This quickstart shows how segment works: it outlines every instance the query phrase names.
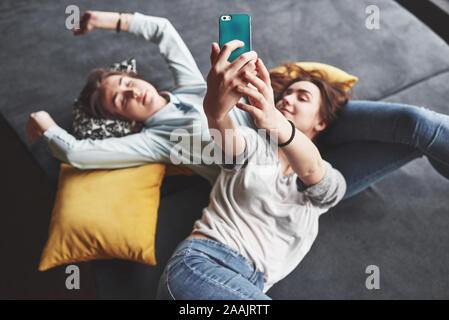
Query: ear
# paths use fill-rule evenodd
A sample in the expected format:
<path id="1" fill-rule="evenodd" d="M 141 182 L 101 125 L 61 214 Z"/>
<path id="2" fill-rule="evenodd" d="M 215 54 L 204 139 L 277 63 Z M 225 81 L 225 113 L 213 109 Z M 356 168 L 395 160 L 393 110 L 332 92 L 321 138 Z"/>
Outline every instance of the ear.
<path id="1" fill-rule="evenodd" d="M 316 124 L 315 123 L 314 130 L 317 134 L 318 133 L 322 131 L 327 127 L 327 123 L 323 120 L 321 119 L 320 118 Z"/>

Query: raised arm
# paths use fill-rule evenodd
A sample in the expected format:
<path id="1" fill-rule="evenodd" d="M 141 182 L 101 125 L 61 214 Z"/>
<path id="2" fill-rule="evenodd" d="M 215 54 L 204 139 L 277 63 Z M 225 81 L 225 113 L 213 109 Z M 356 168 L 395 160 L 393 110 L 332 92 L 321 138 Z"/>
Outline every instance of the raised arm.
<path id="1" fill-rule="evenodd" d="M 209 128 L 212 138 L 228 156 L 234 157 L 242 154 L 245 149 L 245 140 L 239 133 L 236 126 L 228 113 L 236 104 L 243 95 L 235 90 L 238 85 L 247 85 L 248 82 L 242 78 L 243 72 L 247 71 L 251 73 L 254 71 L 257 54 L 253 51 L 245 53 L 231 63 L 227 62 L 232 51 L 244 45 L 242 41 L 233 40 L 223 46 L 221 52 L 217 43 L 213 43 L 211 55 L 211 69 L 207 78 L 207 92 L 203 104 L 204 110 L 208 120 Z"/>
<path id="2" fill-rule="evenodd" d="M 274 141 L 279 144 L 286 142 L 292 134 L 292 126 L 279 110 L 275 109 L 273 94 L 270 81 L 269 73 L 260 58 L 256 63 L 256 68 L 259 72 L 260 78 L 249 72 L 244 72 L 244 77 L 253 87 L 239 85 L 236 90 L 242 94 L 247 95 L 250 101 L 251 105 L 239 102 L 236 106 L 251 114 L 258 128 L 266 129 Z M 288 159 L 290 165 L 301 180 L 307 186 L 311 186 L 321 181 L 325 174 L 326 170 L 325 166 L 318 149 L 312 141 L 304 134 L 300 130 L 293 128 L 295 135 L 293 141 L 283 148 L 284 153 Z"/>
<path id="3" fill-rule="evenodd" d="M 119 138 L 110 138 L 102 140 L 94 140 L 90 139 L 78 140 L 66 131 L 58 126 L 47 112 L 42 111 L 31 114 L 27 127 L 27 135 L 30 142 L 38 139 L 44 137 L 53 155 L 60 160 L 82 169 L 114 168 L 118 168 L 135 166 L 150 162 L 163 162 L 168 158 L 169 150 L 166 144 L 169 143 L 160 140 L 157 136 L 152 135 L 149 130 Z"/>
<path id="4" fill-rule="evenodd" d="M 173 74 L 176 89 L 188 86 L 205 86 L 205 81 L 194 59 L 186 45 L 170 21 L 165 18 L 149 16 L 135 13 L 130 25 L 129 31 L 150 41 L 158 45 L 161 54 L 164 58 Z"/>
<path id="5" fill-rule="evenodd" d="M 193 58 L 188 48 L 172 24 L 166 18 L 149 16 L 138 13 L 133 14 L 125 13 L 120 14 L 115 12 L 91 11 L 87 11 L 82 17 L 80 23 L 80 29 L 74 30 L 75 35 L 87 34 L 95 29 L 100 29 L 115 30 L 120 18 L 120 31 L 128 31 L 158 45 L 161 54 L 164 58 L 173 74 L 176 89 L 188 86 L 200 86 L 204 89 L 205 83 L 204 79 Z"/>
<path id="6" fill-rule="evenodd" d="M 89 33 L 95 29 L 116 30 L 118 20 L 121 19 L 120 27 L 120 31 L 128 31 L 131 21 L 133 18 L 133 14 L 113 12 L 97 11 L 93 11 L 89 10 L 84 13 L 80 20 L 80 29 L 73 29 L 75 35 L 84 35 Z"/>

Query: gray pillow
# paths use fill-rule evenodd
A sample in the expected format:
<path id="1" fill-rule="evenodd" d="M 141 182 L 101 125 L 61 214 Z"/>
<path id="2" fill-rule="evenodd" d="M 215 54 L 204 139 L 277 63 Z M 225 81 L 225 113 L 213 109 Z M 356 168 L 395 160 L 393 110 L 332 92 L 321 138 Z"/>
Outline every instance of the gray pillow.
<path id="1" fill-rule="evenodd" d="M 77 98 L 74 103 L 74 117 L 72 125 L 73 135 L 78 139 L 85 139 L 89 138 L 94 139 L 102 139 L 112 137 L 122 137 L 134 133 L 132 130 L 131 122 L 126 120 L 115 120 L 93 117 L 84 112 L 81 104 Z M 119 63 L 115 63 L 108 68 L 112 71 L 118 71 L 133 72 L 137 73 L 136 66 L 136 61 L 134 58 L 130 58 Z"/>

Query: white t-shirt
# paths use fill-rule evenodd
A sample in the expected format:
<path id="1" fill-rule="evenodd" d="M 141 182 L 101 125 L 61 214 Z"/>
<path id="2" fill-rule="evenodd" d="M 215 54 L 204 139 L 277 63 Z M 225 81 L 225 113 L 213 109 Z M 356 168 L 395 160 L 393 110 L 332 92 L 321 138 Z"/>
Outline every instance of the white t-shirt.
<path id="1" fill-rule="evenodd" d="M 313 186 L 305 187 L 295 173 L 283 177 L 281 164 L 277 157 L 277 147 L 260 135 L 252 128 L 238 127 L 246 142 L 246 151 L 236 159 L 237 165 L 222 165 L 222 170 L 213 187 L 209 206 L 203 210 L 202 219 L 195 221 L 194 230 L 231 247 L 250 259 L 264 275 L 264 293 L 277 282 L 289 274 L 299 263 L 310 249 L 318 233 L 318 220 L 320 215 L 338 203 L 344 196 L 346 189 L 346 183 L 342 174 L 325 161 L 326 173 L 322 180 Z"/>

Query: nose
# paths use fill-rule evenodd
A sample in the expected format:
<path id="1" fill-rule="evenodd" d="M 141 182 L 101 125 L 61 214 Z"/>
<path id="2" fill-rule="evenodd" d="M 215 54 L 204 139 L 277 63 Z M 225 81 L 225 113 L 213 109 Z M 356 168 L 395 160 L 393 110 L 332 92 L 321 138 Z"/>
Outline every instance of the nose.
<path id="1" fill-rule="evenodd" d="M 138 88 L 130 88 L 130 89 L 125 91 L 126 96 L 129 98 L 131 97 L 136 99 L 141 97 L 142 93 Z"/>
<path id="2" fill-rule="evenodd" d="M 282 100 L 283 100 L 283 104 L 286 105 L 290 105 L 288 106 L 292 105 L 293 101 L 293 94 L 288 94 L 290 95 L 285 95 Z"/>

